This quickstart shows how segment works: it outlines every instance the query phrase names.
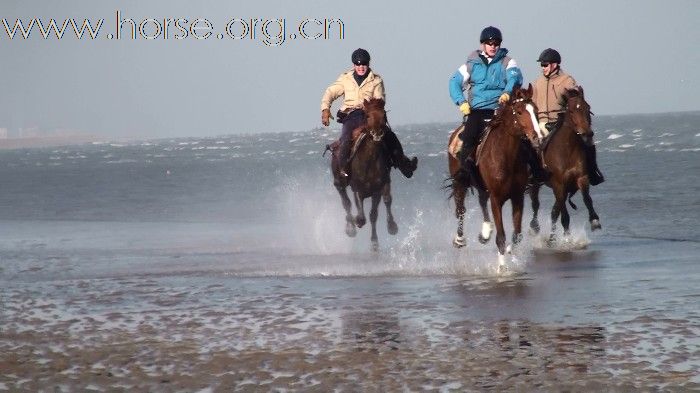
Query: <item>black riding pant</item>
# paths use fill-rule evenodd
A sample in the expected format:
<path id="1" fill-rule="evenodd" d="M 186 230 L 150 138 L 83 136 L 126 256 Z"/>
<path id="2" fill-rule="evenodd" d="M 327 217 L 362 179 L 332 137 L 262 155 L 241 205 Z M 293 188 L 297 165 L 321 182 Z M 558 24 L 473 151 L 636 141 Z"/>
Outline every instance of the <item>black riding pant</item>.
<path id="1" fill-rule="evenodd" d="M 360 109 L 358 109 L 351 112 L 341 120 L 343 124 L 341 134 L 339 139 L 340 143 L 339 161 L 341 165 L 345 165 L 350 156 L 352 145 L 352 131 L 366 122 L 366 117 L 364 111 Z"/>
<path id="2" fill-rule="evenodd" d="M 475 109 L 468 115 L 465 124 L 465 128 L 460 136 L 463 142 L 462 152 L 470 153 L 472 149 L 476 146 L 483 133 L 488 122 L 493 118 L 495 110 L 491 109 Z"/>

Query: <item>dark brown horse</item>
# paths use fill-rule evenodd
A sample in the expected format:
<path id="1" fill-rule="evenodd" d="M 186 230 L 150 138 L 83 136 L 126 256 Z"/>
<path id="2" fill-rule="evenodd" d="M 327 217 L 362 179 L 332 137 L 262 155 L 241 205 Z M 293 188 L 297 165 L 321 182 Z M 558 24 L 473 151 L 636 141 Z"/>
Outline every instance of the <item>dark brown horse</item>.
<path id="1" fill-rule="evenodd" d="M 549 136 L 544 146 L 542 156 L 545 168 L 552 173 L 547 184 L 554 190 L 555 202 L 551 212 L 552 230 L 549 241 L 555 240 L 556 221 L 561 213 L 561 221 L 565 235 L 569 234 L 570 217 L 565 203 L 568 196 L 572 208 L 577 209 L 570 199 L 579 189 L 589 213 L 589 220 L 592 230 L 600 229 L 601 225 L 598 216 L 593 207 L 592 199 L 589 192 L 589 181 L 584 143 L 590 142 L 593 135 L 591 127 L 591 113 L 589 104 L 585 101 L 583 88 L 569 90 L 563 95 L 564 105 L 564 110 L 560 121 L 561 125 Z M 533 185 L 530 192 L 533 211 L 533 216 L 530 226 L 535 233 L 539 232 L 538 214 L 539 208 L 539 185 Z"/>
<path id="2" fill-rule="evenodd" d="M 340 167 L 335 152 L 331 161 L 332 170 L 334 177 L 334 184 L 340 195 L 346 214 L 346 234 L 353 238 L 356 234 L 355 226 L 360 228 L 365 225 L 366 219 L 363 204 L 364 199 L 371 198 L 370 220 L 372 229 L 371 238 L 371 250 L 378 251 L 378 240 L 376 230 L 379 200 L 383 198 L 387 211 L 387 220 L 388 232 L 393 235 L 399 231 L 391 210 L 392 200 L 390 182 L 390 166 L 389 155 L 384 145 L 383 138 L 385 132 L 388 128 L 384 100 L 380 99 L 364 100 L 364 110 L 367 120 L 366 124 L 353 131 L 354 146 L 352 153 L 349 182 L 346 178 L 339 175 Z M 348 184 L 352 189 L 357 210 L 357 216 L 353 217 L 351 213 L 351 203 L 346 190 Z"/>
<path id="3" fill-rule="evenodd" d="M 489 220 L 485 208 L 485 198 L 481 192 L 488 192 L 497 233 L 496 240 L 499 256 L 499 270 L 504 269 L 506 248 L 502 212 L 502 207 L 507 200 L 511 200 L 514 227 L 513 244 L 521 240 L 521 225 L 524 195 L 528 180 L 528 172 L 527 157 L 522 145 L 522 140 L 525 136 L 533 145 L 538 146 L 539 142 L 537 122 L 535 116 L 536 108 L 532 100 L 532 87 L 514 90 L 512 98 L 501 106 L 487 128 L 487 134 L 477 150 L 478 181 L 471 185 L 480 188 L 480 200 L 484 214 L 484 223 Z M 458 191 L 458 187 L 465 187 L 455 176 L 457 167 L 451 161 L 450 166 L 453 182 L 453 193 L 456 199 L 461 197 L 457 204 L 456 212 L 460 223 L 458 227 L 458 237 L 464 212 L 462 193 Z"/>

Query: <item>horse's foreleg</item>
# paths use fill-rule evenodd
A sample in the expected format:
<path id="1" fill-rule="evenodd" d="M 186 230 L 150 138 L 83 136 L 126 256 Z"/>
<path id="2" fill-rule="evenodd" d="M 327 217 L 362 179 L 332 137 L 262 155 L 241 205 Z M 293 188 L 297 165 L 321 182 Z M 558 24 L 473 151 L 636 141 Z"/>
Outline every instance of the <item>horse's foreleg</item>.
<path id="1" fill-rule="evenodd" d="M 562 203 L 561 216 L 561 221 L 565 236 L 569 236 L 570 234 L 570 214 L 569 216 L 568 210 L 566 206 L 566 203 Z"/>
<path id="2" fill-rule="evenodd" d="M 505 234 L 502 216 L 502 210 L 503 202 L 491 197 L 491 206 L 493 217 L 496 227 L 496 244 L 498 249 L 499 257 L 498 259 L 499 263 L 499 271 L 504 267 L 505 263 Z"/>
<path id="3" fill-rule="evenodd" d="M 585 204 L 589 213 L 589 221 L 591 226 L 591 230 L 593 231 L 601 228 L 599 217 L 595 211 L 593 207 L 592 199 L 590 195 L 590 190 L 588 182 L 584 182 L 580 180 L 579 183 L 579 187 L 581 191 L 582 197 Z"/>
<path id="4" fill-rule="evenodd" d="M 512 211 L 513 227 L 512 242 L 514 246 L 519 243 L 522 239 L 522 219 L 524 204 L 524 194 L 515 195 L 515 196 L 511 198 Z"/>
<path id="5" fill-rule="evenodd" d="M 530 222 L 530 229 L 532 234 L 538 234 L 540 231 L 540 226 L 538 220 L 538 213 L 540 208 L 539 193 L 540 189 L 540 185 L 535 182 L 531 186 L 530 190 L 530 194 L 531 204 L 533 212 L 533 216 Z"/>
<path id="6" fill-rule="evenodd" d="M 479 202 L 482 213 L 483 219 L 481 232 L 479 234 L 478 238 L 480 243 L 483 244 L 487 243 L 490 239 L 493 229 L 493 224 L 491 221 L 490 216 L 488 210 L 488 203 L 489 195 L 486 191 L 479 188 L 478 193 Z"/>
<path id="7" fill-rule="evenodd" d="M 395 221 L 391 210 L 392 200 L 391 190 L 390 183 L 387 183 L 383 188 L 382 195 L 386 210 L 387 214 L 387 229 L 390 235 L 395 235 L 398 231 L 398 227 Z"/>
<path id="8" fill-rule="evenodd" d="M 362 228 L 366 223 L 366 219 L 363 204 L 363 200 L 356 191 L 353 194 L 357 211 L 357 215 L 355 219 L 355 222 L 358 228 Z"/>
<path id="9" fill-rule="evenodd" d="M 557 221 L 562 210 L 565 206 L 566 195 L 562 186 L 555 185 L 553 189 L 555 198 L 555 201 L 551 211 L 551 231 L 549 241 L 551 244 L 556 238 L 555 232 L 556 230 Z"/>
<path id="10" fill-rule="evenodd" d="M 463 234 L 464 216 L 466 211 L 465 207 L 466 189 L 464 185 L 460 182 L 456 180 L 453 180 L 453 195 L 455 203 L 455 213 L 458 220 L 457 233 L 453 240 L 453 245 L 458 248 L 465 246 L 466 244 Z"/>
<path id="11" fill-rule="evenodd" d="M 346 234 L 350 237 L 354 237 L 356 234 L 356 230 L 353 218 L 351 212 L 351 208 L 352 204 L 347 194 L 346 188 L 343 186 L 336 185 L 336 189 L 340 195 L 342 203 L 346 213 Z"/>
<path id="12" fill-rule="evenodd" d="M 381 196 L 378 192 L 372 195 L 371 200 L 370 220 L 371 226 L 371 251 L 377 251 L 379 247 L 377 233 L 376 228 L 376 224 L 378 216 L 378 206 L 381 200 Z"/>

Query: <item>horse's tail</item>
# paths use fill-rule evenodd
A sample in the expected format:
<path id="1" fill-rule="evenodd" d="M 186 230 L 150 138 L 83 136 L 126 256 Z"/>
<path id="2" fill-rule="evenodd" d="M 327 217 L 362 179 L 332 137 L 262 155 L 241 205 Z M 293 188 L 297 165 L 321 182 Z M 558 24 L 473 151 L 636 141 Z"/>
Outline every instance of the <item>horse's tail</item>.
<path id="1" fill-rule="evenodd" d="M 456 174 L 448 177 L 443 180 L 443 186 L 441 186 L 441 189 L 447 191 L 449 190 L 449 194 L 447 200 L 454 198 L 455 188 L 455 183 L 464 185 L 467 191 L 471 190 L 473 196 L 474 194 L 474 187 L 470 180 L 470 176 L 462 171 L 458 171 Z"/>
<path id="2" fill-rule="evenodd" d="M 572 199 L 571 199 L 575 193 L 576 192 L 571 192 L 570 194 L 569 192 L 568 201 L 569 203 L 572 208 L 572 209 L 577 210 L 577 205 L 573 203 Z"/>

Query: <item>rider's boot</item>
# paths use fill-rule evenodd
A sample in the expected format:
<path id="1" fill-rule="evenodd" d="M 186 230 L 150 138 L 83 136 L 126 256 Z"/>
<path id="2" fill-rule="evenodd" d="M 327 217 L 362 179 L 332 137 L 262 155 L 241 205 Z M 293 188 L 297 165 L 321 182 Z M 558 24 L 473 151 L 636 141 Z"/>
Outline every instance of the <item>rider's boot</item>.
<path id="1" fill-rule="evenodd" d="M 542 183 L 546 182 L 549 178 L 550 174 L 546 171 L 544 169 L 538 154 L 532 146 L 527 142 L 525 148 L 527 155 L 528 164 L 530 167 L 533 181 L 538 183 Z"/>
<path id="2" fill-rule="evenodd" d="M 597 185 L 605 181 L 604 177 L 598 167 L 596 159 L 596 149 L 595 144 L 591 143 L 590 145 L 586 144 L 585 149 L 587 165 L 587 169 L 589 180 L 589 185 L 593 186 Z"/>
<path id="3" fill-rule="evenodd" d="M 468 181 L 476 176 L 476 165 L 472 154 L 475 148 L 475 146 L 467 144 L 465 140 L 458 155 L 460 162 L 460 168 L 454 177 L 464 179 Z"/>
<path id="4" fill-rule="evenodd" d="M 406 178 L 411 178 L 413 174 L 417 167 L 417 163 L 418 159 L 415 156 L 410 159 L 404 155 L 395 158 L 398 162 L 397 167 Z"/>
<path id="5" fill-rule="evenodd" d="M 341 142 L 339 150 L 339 155 L 338 160 L 340 169 L 339 173 L 341 177 L 345 178 L 349 177 L 350 171 L 350 159 L 352 144 L 352 140 L 349 139 Z"/>
<path id="6" fill-rule="evenodd" d="M 407 178 L 411 178 L 417 167 L 417 157 L 408 158 L 404 153 L 402 146 L 395 133 L 391 130 L 387 130 L 385 137 L 385 145 L 389 152 L 392 161 L 392 165 L 400 170 L 403 175 Z"/>

